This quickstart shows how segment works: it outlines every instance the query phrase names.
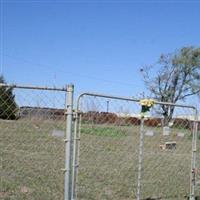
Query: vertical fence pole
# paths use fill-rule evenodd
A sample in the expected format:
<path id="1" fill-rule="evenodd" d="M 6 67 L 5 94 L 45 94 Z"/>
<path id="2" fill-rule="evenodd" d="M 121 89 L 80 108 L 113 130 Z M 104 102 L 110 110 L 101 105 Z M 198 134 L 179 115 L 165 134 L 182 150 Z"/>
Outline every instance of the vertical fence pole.
<path id="1" fill-rule="evenodd" d="M 73 167 L 72 184 L 72 199 L 70 200 L 76 200 L 77 198 L 77 189 L 78 175 L 78 171 L 80 155 L 80 144 L 81 126 L 81 118 L 80 103 L 80 99 L 81 101 L 80 95 L 77 102 L 76 113 L 76 115 L 74 129 L 74 136 L 73 153 Z"/>
<path id="2" fill-rule="evenodd" d="M 139 156 L 138 171 L 137 186 L 137 195 L 136 193 L 137 200 L 140 200 L 141 198 L 141 180 L 142 166 L 143 156 L 144 140 L 144 119 L 143 117 L 141 118 L 140 133 L 139 149 Z"/>
<path id="3" fill-rule="evenodd" d="M 195 200 L 195 195 L 196 179 L 196 159 L 197 143 L 197 138 L 198 126 L 197 122 L 198 114 L 197 110 L 195 108 L 194 120 L 193 124 L 192 139 L 192 157 L 191 170 L 190 191 L 190 200 Z"/>
<path id="4" fill-rule="evenodd" d="M 75 190 L 76 184 L 76 173 L 78 165 L 77 164 L 77 145 L 78 141 L 77 141 L 78 139 L 77 134 L 79 121 L 79 117 L 78 110 L 76 112 L 76 116 L 74 126 L 74 137 L 73 142 L 74 140 L 73 145 L 73 159 L 72 164 L 73 168 L 72 175 L 72 190 L 71 197 L 72 195 L 71 199 L 74 200 L 75 200 L 75 196 L 76 188 Z"/>
<path id="5" fill-rule="evenodd" d="M 65 148 L 65 174 L 64 193 L 64 200 L 71 200 L 71 193 L 72 185 L 71 187 L 72 177 L 72 138 L 72 129 L 73 111 L 73 102 L 74 90 L 74 86 L 72 85 L 68 85 L 67 88 L 66 107 L 66 129 Z"/>

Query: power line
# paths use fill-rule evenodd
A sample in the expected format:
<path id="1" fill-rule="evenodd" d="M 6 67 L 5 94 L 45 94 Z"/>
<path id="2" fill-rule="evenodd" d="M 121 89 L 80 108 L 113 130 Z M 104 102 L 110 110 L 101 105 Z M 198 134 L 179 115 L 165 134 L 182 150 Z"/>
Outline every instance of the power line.
<path id="1" fill-rule="evenodd" d="M 77 73 L 70 71 L 67 70 L 67 71 L 57 67 L 57 70 L 63 73 L 67 73 L 72 75 L 85 78 L 90 79 L 92 79 L 98 81 L 105 82 L 113 84 L 124 85 L 133 86 L 131 87 L 136 86 L 138 87 L 142 85 L 140 85 L 132 83 L 119 81 L 114 81 L 93 76 L 80 73 Z M 37 66 L 47 69 L 47 67 L 49 72 L 49 68 L 52 68 L 52 66 L 46 64 L 42 64 L 31 61 L 23 58 L 18 58 L 20 57 L 13 56 L 6 54 L 2 55 L 5 56 L 15 60 L 20 60 L 22 62 L 36 65 Z"/>
<path id="2" fill-rule="evenodd" d="M 24 0 L 7 0 L 6 3 L 55 3 L 53 4 L 58 3 L 149 3 L 147 4 L 154 3 L 199 3 L 199 0 L 59 0 L 55 2 L 55 0 L 44 0 L 46 1 L 40 0 L 28 0 L 30 1 Z"/>

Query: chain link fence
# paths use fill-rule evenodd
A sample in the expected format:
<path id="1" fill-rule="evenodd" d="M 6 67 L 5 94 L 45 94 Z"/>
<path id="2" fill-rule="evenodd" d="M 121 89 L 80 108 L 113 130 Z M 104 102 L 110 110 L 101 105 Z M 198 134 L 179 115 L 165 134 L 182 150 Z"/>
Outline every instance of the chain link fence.
<path id="1" fill-rule="evenodd" d="M 172 105 L 174 108 L 174 113 L 171 119 L 168 115 L 167 124 L 160 120 L 162 116 L 158 113 L 161 108 L 161 105 L 157 104 L 152 108 L 151 119 L 144 121 L 144 127 L 143 132 L 144 134 L 143 157 L 141 179 L 141 190 L 140 199 L 145 199 L 149 198 L 156 199 L 163 199 L 178 200 L 185 199 L 189 198 L 189 194 L 193 192 L 193 177 L 191 177 L 191 173 L 192 146 L 193 135 L 195 130 L 195 121 L 194 123 L 195 115 L 193 108 Z M 192 164 L 194 167 L 194 159 L 193 157 Z"/>
<path id="2" fill-rule="evenodd" d="M 198 118 L 198 127 L 197 142 L 197 154 L 196 163 L 197 169 L 196 174 L 197 172 L 196 187 L 196 196 L 200 197 L 200 118 Z"/>
<path id="3" fill-rule="evenodd" d="M 75 113 L 73 109 L 73 85 L 66 88 L 51 88 L 0 84 L 0 135 L 2 139 L 1 162 L 1 184 L 0 199 L 4 199 L 57 200 L 61 199 L 70 200 L 74 199 L 89 200 L 134 200 L 154 200 L 158 199 L 165 200 L 181 200 L 186 199 L 195 200 L 193 195 L 200 196 L 200 154 L 199 150 L 200 138 L 199 123 L 196 118 L 197 114 L 194 107 L 177 105 L 157 101 L 147 114 L 141 115 L 143 108 L 138 100 L 120 97 L 86 93 L 79 96 Z"/>
<path id="4" fill-rule="evenodd" d="M 63 200 L 64 182 L 64 174 L 61 169 L 65 167 L 65 144 L 63 140 L 65 136 L 66 128 L 66 118 L 65 114 L 66 108 L 66 99 L 67 89 L 34 87 L 25 86 L 5 85 L 1 84 L 0 89 L 0 133 L 2 141 L 1 158 L 1 188 L 0 199 L 14 199 L 19 200 L 23 199 L 36 200 L 56 200 Z"/>
<path id="5" fill-rule="evenodd" d="M 137 100 L 94 94 L 84 94 L 79 97 L 77 109 L 78 109 L 77 117 L 79 115 L 75 128 L 74 168 L 73 199 L 91 200 L 104 199 L 127 200 L 136 199 L 138 200 L 149 199 L 178 200 L 189 199 L 193 194 L 196 188 L 196 195 L 199 191 L 194 182 L 194 176 L 197 173 L 192 173 L 196 156 L 195 143 L 199 146 L 200 140 L 196 140 L 194 136 L 197 134 L 195 128 L 195 108 L 188 106 L 181 106 L 170 104 L 157 102 L 150 111 L 149 115 L 141 118 L 141 106 Z M 164 116 L 162 112 L 164 105 L 168 110 L 173 109 L 173 115 L 168 114 Z M 196 162 L 199 164 L 199 157 Z"/>
<path id="6" fill-rule="evenodd" d="M 79 166 L 74 174 L 78 173 L 76 191 L 77 199 L 83 199 L 87 200 L 94 199 L 134 199 L 136 190 L 136 186 L 138 162 L 138 151 L 140 123 L 138 119 L 131 117 L 132 113 L 136 114 L 139 113 L 139 105 L 129 100 L 116 99 L 88 96 L 81 96 L 79 103 L 79 108 L 81 120 L 81 125 L 78 132 L 81 133 L 80 150 L 79 147 L 79 134 L 76 138 L 78 142 L 76 146 L 77 154 L 80 152 L 79 161 L 76 161 L 75 166 Z M 133 130 L 133 125 L 135 125 Z"/>

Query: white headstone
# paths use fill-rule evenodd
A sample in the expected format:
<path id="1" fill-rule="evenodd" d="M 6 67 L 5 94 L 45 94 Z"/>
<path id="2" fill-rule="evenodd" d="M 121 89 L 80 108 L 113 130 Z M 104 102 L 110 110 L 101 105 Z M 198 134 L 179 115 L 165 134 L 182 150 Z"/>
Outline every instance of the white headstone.
<path id="1" fill-rule="evenodd" d="M 146 136 L 154 136 L 155 135 L 154 131 L 150 130 L 147 130 L 145 133 Z"/>
<path id="2" fill-rule="evenodd" d="M 179 137 L 184 137 L 185 134 L 181 132 L 178 132 L 177 135 Z"/>
<path id="3" fill-rule="evenodd" d="M 163 128 L 163 135 L 166 136 L 170 135 L 170 127 L 166 126 L 164 127 Z"/>
<path id="4" fill-rule="evenodd" d="M 52 136 L 56 137 L 60 137 L 63 138 L 65 133 L 63 132 L 65 131 L 59 130 L 53 130 L 52 135 Z"/>

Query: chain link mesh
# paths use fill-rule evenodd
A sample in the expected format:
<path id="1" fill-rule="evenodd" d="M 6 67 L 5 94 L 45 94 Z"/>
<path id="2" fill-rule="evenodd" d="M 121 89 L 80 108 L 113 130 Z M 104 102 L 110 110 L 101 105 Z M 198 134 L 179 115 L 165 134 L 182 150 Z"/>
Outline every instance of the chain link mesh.
<path id="1" fill-rule="evenodd" d="M 92 97 L 86 96 L 81 99 L 80 105 L 81 117 L 81 132 L 80 153 L 78 173 L 77 195 L 77 199 L 82 199 L 86 200 L 93 199 L 135 199 L 135 194 L 137 175 L 137 167 L 138 169 L 137 161 L 138 157 L 139 125 L 140 121 L 135 117 L 130 114 L 138 114 L 140 108 L 138 104 L 135 104 L 130 101 L 125 101 L 114 99 L 109 99 L 97 97 Z"/>
<path id="2" fill-rule="evenodd" d="M 84 95 L 80 101 L 81 122 L 80 131 L 80 150 L 77 144 L 77 148 L 81 152 L 76 155 L 79 156 L 77 163 L 79 167 L 76 188 L 77 199 L 88 200 L 99 199 L 114 199 L 118 200 L 145 199 L 162 199 L 179 200 L 188 199 L 190 192 L 191 159 L 192 157 L 192 134 L 194 119 L 194 110 L 189 108 L 174 106 L 173 116 L 164 117 L 161 114 L 161 105 L 154 105 L 149 114 L 144 120 L 144 124 L 141 124 L 141 107 L 138 101 L 110 98 L 104 96 Z M 139 151 L 140 138 L 141 130 L 144 134 L 142 148 L 142 155 Z M 138 177 L 139 152 L 142 160 L 141 165 L 141 178 Z M 140 178 L 141 187 L 137 186 Z M 197 145 L 198 147 L 200 142 L 198 138 Z M 199 157 L 197 161 L 199 166 Z M 138 195 L 138 187 L 140 191 Z"/>
<path id="3" fill-rule="evenodd" d="M 2 165 L 1 170 L 1 188 L 0 199 L 14 199 L 18 200 L 25 199 L 33 200 L 46 199 L 63 199 L 64 174 L 61 170 L 64 166 L 64 142 L 62 141 L 65 134 L 65 117 L 64 113 L 65 109 L 65 99 L 66 93 L 65 91 L 32 89 L 33 88 L 25 89 L 14 87 L 7 87 L 0 87 L 0 133 L 2 140 L 1 160 Z"/>
<path id="4" fill-rule="evenodd" d="M 159 115 L 160 105 L 155 105 L 152 110 L 151 114 L 152 120 L 145 120 L 144 130 L 145 134 L 144 143 L 144 149 L 143 166 L 141 184 L 141 199 L 151 198 L 154 199 L 162 199 L 179 200 L 188 199 L 190 192 L 190 185 L 192 145 L 192 139 L 194 119 L 195 118 L 193 109 L 182 107 L 175 107 L 173 117 L 165 117 L 168 119 L 159 120 L 163 116 Z"/>
<path id="5" fill-rule="evenodd" d="M 83 95 L 80 100 L 77 120 L 75 124 L 74 149 L 73 154 L 75 158 L 73 165 L 75 172 L 75 192 L 77 199 L 88 200 L 114 199 L 118 200 L 147 199 L 179 200 L 188 198 L 190 191 L 190 187 L 192 144 L 192 134 L 194 130 L 194 112 L 191 108 L 174 106 L 173 116 L 162 117 L 161 111 L 161 105 L 154 105 L 147 117 L 141 123 L 141 107 L 138 101 L 113 97 Z M 1 162 L 1 187 L 0 198 L 5 199 L 63 199 L 64 175 L 61 170 L 64 166 L 64 144 L 63 139 L 65 135 L 66 127 L 65 111 L 66 91 L 30 88 L 22 88 L 6 86 L 0 86 L 0 134 L 2 139 Z M 198 126 L 197 149 L 197 157 L 196 195 L 200 197 L 200 153 L 199 149 L 200 141 L 200 131 Z M 141 177 L 138 176 L 139 164 L 141 158 Z M 140 137 L 142 132 L 145 137 Z M 138 181 L 141 185 L 139 188 Z"/>
<path id="6" fill-rule="evenodd" d="M 197 165 L 196 163 L 197 167 L 197 177 L 196 181 L 197 179 L 196 186 L 196 194 L 199 198 L 200 196 L 200 121 L 198 121 L 198 125 L 197 130 L 198 130 L 197 139 L 197 161 L 196 159 Z"/>

